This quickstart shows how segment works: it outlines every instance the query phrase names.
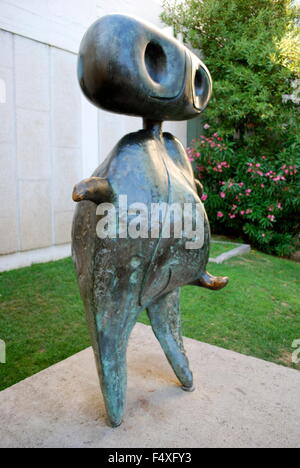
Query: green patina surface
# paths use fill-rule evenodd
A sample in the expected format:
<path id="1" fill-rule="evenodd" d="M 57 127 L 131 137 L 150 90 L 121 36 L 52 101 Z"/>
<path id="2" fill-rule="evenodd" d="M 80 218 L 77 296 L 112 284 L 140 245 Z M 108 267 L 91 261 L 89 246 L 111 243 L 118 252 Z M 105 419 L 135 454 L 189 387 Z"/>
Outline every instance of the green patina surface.
<path id="1" fill-rule="evenodd" d="M 300 276 L 300 264 L 252 251 L 249 255 L 231 259 L 222 265 L 210 264 L 208 269 L 214 274 L 227 274 L 230 278 L 230 282 L 226 289 L 219 292 L 213 292 L 193 287 L 183 287 L 181 299 L 183 334 L 199 340 L 284 365 L 299 368 L 291 363 L 292 341 L 300 338 L 300 300 L 299 296 Z M 80 298 L 71 259 L 68 259 L 0 274 L 0 338 L 7 342 L 7 364 L 0 364 L 0 391 L 5 388 L 87 347 L 90 343 L 82 304 Z M 147 323 L 147 316 L 143 314 L 140 321 Z"/>

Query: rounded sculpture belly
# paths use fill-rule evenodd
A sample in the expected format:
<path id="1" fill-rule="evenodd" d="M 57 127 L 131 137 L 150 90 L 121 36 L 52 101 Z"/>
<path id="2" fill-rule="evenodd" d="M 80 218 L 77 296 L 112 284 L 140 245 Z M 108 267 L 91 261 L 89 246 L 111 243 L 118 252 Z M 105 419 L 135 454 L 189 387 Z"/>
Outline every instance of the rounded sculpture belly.
<path id="1" fill-rule="evenodd" d="M 148 132 L 138 132 L 127 137 L 117 145 L 108 159 L 109 163 L 95 171 L 94 177 L 105 176 L 112 188 L 113 194 L 109 202 L 113 205 L 113 218 L 108 218 L 112 223 L 114 218 L 117 226 L 113 237 L 99 238 L 99 225 L 101 218 L 97 214 L 104 212 L 107 207 L 106 201 L 101 212 L 101 206 L 93 204 L 87 209 L 77 211 L 74 224 L 74 238 L 82 239 L 82 223 L 76 222 L 76 218 L 86 217 L 88 212 L 89 222 L 95 229 L 86 231 L 85 246 L 85 257 L 89 251 L 89 265 L 93 264 L 94 280 L 98 277 L 103 279 L 104 272 L 111 270 L 119 289 L 121 284 L 125 290 L 129 288 L 132 280 L 132 267 L 141 281 L 135 284 L 134 294 L 137 298 L 137 303 L 144 306 L 161 296 L 183 285 L 197 280 L 206 269 L 208 258 L 210 232 L 207 217 L 194 185 L 193 173 L 184 171 L 173 162 L 174 154 L 169 155 L 162 141 L 156 141 Z M 135 206 L 138 213 L 143 209 L 145 226 L 140 226 L 140 235 L 135 230 L 135 239 L 130 234 L 130 227 L 136 216 L 130 214 Z M 120 232 L 120 223 L 126 215 L 126 234 Z M 77 249 L 75 241 L 74 253 L 76 258 L 82 256 L 82 244 Z M 193 231 L 188 235 L 186 231 L 187 223 Z M 103 287 L 107 291 L 112 288 L 112 283 Z M 137 185 L 143 188 L 142 192 L 133 188 Z M 131 147 L 129 142 L 138 140 L 138 146 L 135 142 Z M 126 157 L 133 151 L 135 157 Z M 115 173 L 115 163 L 120 169 Z M 178 160 L 183 155 L 176 154 Z M 130 166 L 130 181 L 128 175 Z"/>

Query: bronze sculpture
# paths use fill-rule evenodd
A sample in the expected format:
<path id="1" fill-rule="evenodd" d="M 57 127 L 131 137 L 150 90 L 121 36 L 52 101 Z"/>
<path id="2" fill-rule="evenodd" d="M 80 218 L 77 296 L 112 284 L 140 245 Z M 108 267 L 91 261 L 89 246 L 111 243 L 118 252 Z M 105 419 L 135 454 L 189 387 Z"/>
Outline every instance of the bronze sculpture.
<path id="1" fill-rule="evenodd" d="M 211 276 L 206 271 L 209 251 L 210 235 L 208 220 L 201 200 L 202 186 L 194 177 L 191 165 L 182 144 L 170 134 L 162 132 L 162 121 L 167 120 L 186 120 L 199 115 L 208 103 L 211 92 L 211 78 L 204 64 L 186 48 L 154 27 L 131 17 L 120 15 L 110 15 L 100 19 L 90 27 L 82 41 L 78 63 L 79 82 L 86 97 L 97 106 L 109 111 L 144 117 L 144 128 L 121 139 L 103 163 L 97 168 L 92 177 L 81 182 L 74 188 L 73 199 L 78 202 L 73 225 L 73 253 L 81 294 L 85 307 L 103 395 L 111 426 L 119 426 L 122 421 L 126 396 L 126 353 L 129 336 L 141 311 L 147 309 L 153 330 L 185 391 L 193 391 L 193 378 L 183 346 L 180 328 L 179 286 L 191 284 L 216 290 L 226 286 L 228 278 Z M 128 205 L 136 206 L 138 214 L 145 207 L 151 209 L 156 204 L 184 206 L 189 204 L 196 208 L 202 221 L 202 240 L 198 248 L 186 247 L 187 235 L 183 229 L 182 236 L 175 236 L 176 214 L 168 218 L 173 230 L 171 235 L 162 235 L 167 219 L 165 214 L 158 218 L 158 230 L 155 236 L 148 223 L 148 214 L 144 214 L 146 229 L 141 229 L 141 220 L 135 236 L 128 236 L 128 227 L 134 219 L 132 212 L 124 210 L 122 204 L 125 198 Z M 101 221 L 111 207 L 118 216 L 111 233 Z M 191 211 L 192 223 L 197 215 Z"/>

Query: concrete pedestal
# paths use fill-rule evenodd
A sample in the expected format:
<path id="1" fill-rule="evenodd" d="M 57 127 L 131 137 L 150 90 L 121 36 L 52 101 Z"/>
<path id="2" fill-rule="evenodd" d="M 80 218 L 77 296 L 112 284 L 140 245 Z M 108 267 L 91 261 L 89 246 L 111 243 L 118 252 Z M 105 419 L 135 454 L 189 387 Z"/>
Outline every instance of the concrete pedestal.
<path id="1" fill-rule="evenodd" d="M 70 447 L 141 448 L 244 447 L 300 447 L 300 372 L 185 338 L 185 345 L 194 375 L 196 389 L 194 393 L 187 393 L 182 391 L 150 328 L 139 324 L 135 327 L 130 343 L 128 357 L 128 399 L 124 424 L 115 430 L 106 425 L 104 404 L 99 389 L 92 350 L 88 349 L 0 393 L 0 447 Z"/>

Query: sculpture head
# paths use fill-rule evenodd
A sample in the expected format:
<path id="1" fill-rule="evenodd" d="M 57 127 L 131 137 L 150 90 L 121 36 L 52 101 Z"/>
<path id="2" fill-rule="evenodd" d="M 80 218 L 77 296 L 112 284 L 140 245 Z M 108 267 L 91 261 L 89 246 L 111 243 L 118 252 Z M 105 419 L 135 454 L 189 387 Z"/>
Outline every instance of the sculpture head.
<path id="1" fill-rule="evenodd" d="M 201 60 L 178 41 L 168 36 L 153 26 L 132 17 L 120 15 L 108 15 L 98 20 L 89 28 L 82 41 L 79 54 L 78 67 L 78 76 L 81 87 L 86 97 L 96 106 L 112 112 L 142 117 L 154 120 L 186 120 L 197 116 L 204 110 L 211 96 L 212 83 L 209 72 Z"/>

